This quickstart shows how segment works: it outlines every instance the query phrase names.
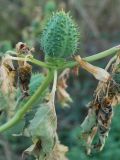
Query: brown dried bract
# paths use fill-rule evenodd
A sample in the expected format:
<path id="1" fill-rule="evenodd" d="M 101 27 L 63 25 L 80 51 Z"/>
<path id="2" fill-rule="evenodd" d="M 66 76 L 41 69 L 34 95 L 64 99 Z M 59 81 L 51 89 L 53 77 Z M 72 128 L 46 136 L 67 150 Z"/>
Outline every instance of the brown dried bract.
<path id="1" fill-rule="evenodd" d="M 60 103 L 64 106 L 68 106 L 68 103 L 71 102 L 72 102 L 72 100 L 70 96 L 67 92 L 66 90 L 67 86 L 67 81 L 69 77 L 70 71 L 70 69 L 66 68 L 68 69 L 66 69 L 60 74 L 58 78 L 57 89 L 57 96 Z"/>
<path id="2" fill-rule="evenodd" d="M 78 76 L 79 72 L 79 66 L 78 65 L 76 66 L 72 69 L 72 73 L 76 76 Z"/>
<path id="3" fill-rule="evenodd" d="M 31 77 L 32 71 L 32 66 L 27 63 L 26 64 L 26 65 L 21 66 L 18 68 L 18 72 L 19 80 L 21 91 L 22 92 L 24 96 L 29 96 L 29 85 Z"/>
<path id="4" fill-rule="evenodd" d="M 78 55 L 78 56 L 73 57 L 75 58 L 75 59 L 81 67 L 91 73 L 94 77 L 100 81 L 107 82 L 110 78 L 110 74 L 105 70 L 99 67 L 94 66 L 84 60 Z"/>

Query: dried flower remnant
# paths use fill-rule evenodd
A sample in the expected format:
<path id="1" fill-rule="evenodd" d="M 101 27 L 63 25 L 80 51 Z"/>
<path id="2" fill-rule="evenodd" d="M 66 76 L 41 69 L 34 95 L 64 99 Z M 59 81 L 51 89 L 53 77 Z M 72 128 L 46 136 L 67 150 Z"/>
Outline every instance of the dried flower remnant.
<path id="1" fill-rule="evenodd" d="M 32 70 L 32 66 L 27 63 L 26 64 L 18 68 L 19 81 L 20 85 L 21 91 L 22 92 L 24 96 L 29 96 L 29 85 L 31 77 Z"/>
<path id="2" fill-rule="evenodd" d="M 23 95 L 23 97 L 28 96 L 29 96 L 29 85 L 31 77 L 32 71 L 32 66 L 25 61 L 19 61 L 18 59 L 18 70 L 17 68 L 19 80 L 20 86 L 21 91 Z M 22 55 L 30 56 L 33 50 L 34 49 L 30 49 L 25 43 L 21 42 L 20 42 L 16 44 L 16 51 L 18 56 L 24 54 Z"/>
<path id="3" fill-rule="evenodd" d="M 82 133 L 83 137 L 85 134 L 87 138 L 85 139 L 86 143 L 87 154 L 90 154 L 91 152 L 100 151 L 102 150 L 105 144 L 105 141 L 108 136 L 110 128 L 112 118 L 113 114 L 113 106 L 115 105 L 114 100 L 119 94 L 120 96 L 120 81 L 117 81 L 118 73 L 118 67 L 120 63 L 119 57 L 118 57 L 115 62 L 116 63 L 111 64 L 110 69 L 110 73 L 112 78 L 110 79 L 106 82 L 99 82 L 99 83 L 93 97 L 93 99 L 89 104 L 89 109 L 87 117 L 85 119 L 81 125 Z M 93 145 L 92 143 L 96 134 L 98 135 L 98 143 Z M 117 104 L 120 102 L 118 99 Z M 116 76 L 117 74 L 117 78 Z M 120 75 L 120 72 L 119 73 Z"/>
<path id="4" fill-rule="evenodd" d="M 80 66 L 92 74 L 96 79 L 101 81 L 106 82 L 110 79 L 110 74 L 106 71 L 103 69 L 99 67 L 94 66 L 89 63 L 85 61 L 79 56 L 76 56 L 74 57 L 76 61 L 77 61 Z"/>
<path id="5" fill-rule="evenodd" d="M 60 74 L 58 78 L 57 89 L 57 94 L 58 100 L 62 105 L 63 106 L 68 106 L 68 103 L 72 102 L 72 100 L 70 96 L 67 92 L 66 90 L 67 86 L 67 81 L 69 77 L 70 71 L 70 69 L 68 68 L 66 69 Z"/>

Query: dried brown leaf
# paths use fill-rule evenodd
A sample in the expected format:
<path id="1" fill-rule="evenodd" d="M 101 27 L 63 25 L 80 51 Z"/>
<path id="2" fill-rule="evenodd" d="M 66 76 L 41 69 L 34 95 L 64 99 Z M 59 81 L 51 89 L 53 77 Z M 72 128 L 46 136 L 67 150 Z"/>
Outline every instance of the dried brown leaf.
<path id="1" fill-rule="evenodd" d="M 50 155 L 48 160 L 68 160 L 68 159 L 65 155 L 68 151 L 68 147 L 67 147 L 63 145 L 58 142 L 57 142 L 54 147 L 53 151 Z"/>
<path id="2" fill-rule="evenodd" d="M 79 66 L 78 65 L 76 66 L 72 69 L 72 73 L 76 76 L 78 76 L 79 72 Z"/>
<path id="3" fill-rule="evenodd" d="M 69 106 L 68 103 L 73 101 L 72 100 L 72 99 L 69 94 L 66 90 L 67 86 L 67 81 L 69 77 L 70 71 L 70 69 L 66 68 L 68 69 L 66 69 L 60 74 L 58 78 L 57 89 L 57 94 L 58 100 L 62 105 L 63 106 Z"/>
<path id="4" fill-rule="evenodd" d="M 0 75 L 1 85 L 1 89 L 4 94 L 13 93 L 15 90 L 15 86 L 16 72 L 13 65 L 12 60 L 8 59 L 7 58 L 7 54 L 3 59 L 2 57 L 2 62 L 0 68 Z"/>
<path id="5" fill-rule="evenodd" d="M 2 58 L 2 60 L 0 68 L 0 78 L 1 84 L 0 86 L 2 94 L 5 98 L 7 106 L 7 114 L 8 118 L 12 117 L 14 115 L 15 105 L 15 101 L 16 85 L 16 70 L 15 70 L 13 65 L 12 60 L 11 60 L 7 58 L 8 56 L 7 54 L 6 56 Z"/>
<path id="6" fill-rule="evenodd" d="M 24 64 L 26 65 L 20 66 L 19 66 L 18 70 L 19 80 L 21 91 L 23 94 L 23 95 L 28 96 L 29 94 L 29 85 L 31 77 L 32 71 L 32 66 L 27 63 Z"/>

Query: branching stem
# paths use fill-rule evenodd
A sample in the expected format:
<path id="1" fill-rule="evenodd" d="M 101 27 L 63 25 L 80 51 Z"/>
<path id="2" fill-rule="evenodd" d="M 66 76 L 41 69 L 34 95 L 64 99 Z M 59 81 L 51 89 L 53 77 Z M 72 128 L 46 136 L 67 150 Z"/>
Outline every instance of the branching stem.
<path id="1" fill-rule="evenodd" d="M 71 68 L 77 65 L 77 62 L 73 61 L 69 61 L 67 62 L 63 65 L 59 67 L 55 66 L 53 66 L 44 62 L 38 60 L 32 57 L 28 57 L 27 59 L 26 57 L 26 61 L 30 62 L 41 67 L 48 68 L 56 69 L 54 68 L 60 69 Z M 94 55 L 88 56 L 89 57 L 84 57 L 83 59 L 88 62 L 92 62 L 98 60 L 99 60 L 108 56 L 117 54 L 120 50 L 120 45 L 119 45 L 117 46 L 116 46 L 107 50 L 101 52 Z M 15 57 L 9 56 L 10 58 L 14 60 L 25 61 L 25 57 Z"/>
<path id="2" fill-rule="evenodd" d="M 2 132 L 10 128 L 20 121 L 24 116 L 27 111 L 28 111 L 43 92 L 48 86 L 52 80 L 53 78 L 53 71 L 56 67 L 56 69 L 60 69 L 71 68 L 77 65 L 77 62 L 72 61 L 70 62 L 65 63 L 64 65 L 59 67 L 55 66 L 47 66 L 49 65 L 45 63 L 35 59 L 33 57 L 30 57 L 26 58 L 26 61 L 31 62 L 39 66 L 47 68 L 53 68 L 51 72 L 49 72 L 47 76 L 45 81 L 43 83 L 37 90 L 31 98 L 27 101 L 25 105 L 20 108 L 16 113 L 14 117 L 5 124 L 4 123 L 1 127 L 0 125 L 0 132 Z M 120 45 L 99 53 L 95 55 L 90 56 L 83 58 L 85 60 L 89 62 L 95 61 L 106 57 L 107 56 L 114 54 L 117 54 L 120 50 Z M 14 60 L 25 61 L 25 57 L 15 57 L 9 56 L 7 57 Z"/>

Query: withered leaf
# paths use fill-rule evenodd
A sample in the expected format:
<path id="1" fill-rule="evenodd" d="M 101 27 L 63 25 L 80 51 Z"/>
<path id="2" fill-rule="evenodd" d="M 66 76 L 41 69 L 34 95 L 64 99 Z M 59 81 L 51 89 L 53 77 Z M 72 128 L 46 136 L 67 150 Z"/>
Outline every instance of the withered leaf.
<path id="1" fill-rule="evenodd" d="M 62 105 L 63 106 L 69 106 L 68 103 L 73 101 L 72 100 L 72 99 L 69 94 L 66 90 L 67 86 L 67 81 L 69 77 L 70 71 L 70 69 L 68 68 L 66 69 L 60 74 L 58 78 L 57 89 L 57 94 L 58 100 Z"/>
<path id="2" fill-rule="evenodd" d="M 29 85 L 31 77 L 32 70 L 32 66 L 27 63 L 25 65 L 21 66 L 20 65 L 18 69 L 19 81 L 21 90 L 23 94 L 24 95 L 28 96 L 29 94 Z"/>
<path id="3" fill-rule="evenodd" d="M 2 100 L 4 99 L 5 101 L 3 102 L 5 102 L 3 106 L 5 107 L 6 105 L 7 118 L 11 118 L 14 114 L 15 108 L 15 102 L 16 86 L 16 71 L 14 67 L 11 59 L 8 59 L 8 55 L 5 55 L 2 59 L 0 67 L 0 81 L 1 95 L 3 96 Z"/>
<path id="4" fill-rule="evenodd" d="M 50 155 L 48 160 L 68 160 L 68 159 L 65 155 L 68 150 L 68 147 L 67 147 L 63 145 L 58 142 L 55 144 L 55 145 L 53 150 L 51 154 Z"/>
<path id="5" fill-rule="evenodd" d="M 12 61 L 13 60 L 7 59 L 7 54 L 6 56 L 2 58 L 2 60 L 0 68 L 0 72 L 1 88 L 2 92 L 6 94 L 10 93 L 14 93 L 15 89 L 15 88 L 16 72 L 12 62 Z"/>
<path id="6" fill-rule="evenodd" d="M 55 108 L 54 107 L 50 105 L 54 105 L 50 102 L 42 104 L 41 105 L 41 106 L 37 111 L 34 118 L 30 121 L 30 125 L 29 125 L 28 129 L 33 140 L 34 145 L 35 144 L 39 141 L 41 141 L 41 145 L 39 149 L 39 155 L 37 155 L 39 158 L 39 160 L 44 160 L 45 157 L 49 156 L 50 152 L 53 150 L 55 143 L 56 131 L 57 125 L 57 121 L 56 114 L 53 108 Z"/>

